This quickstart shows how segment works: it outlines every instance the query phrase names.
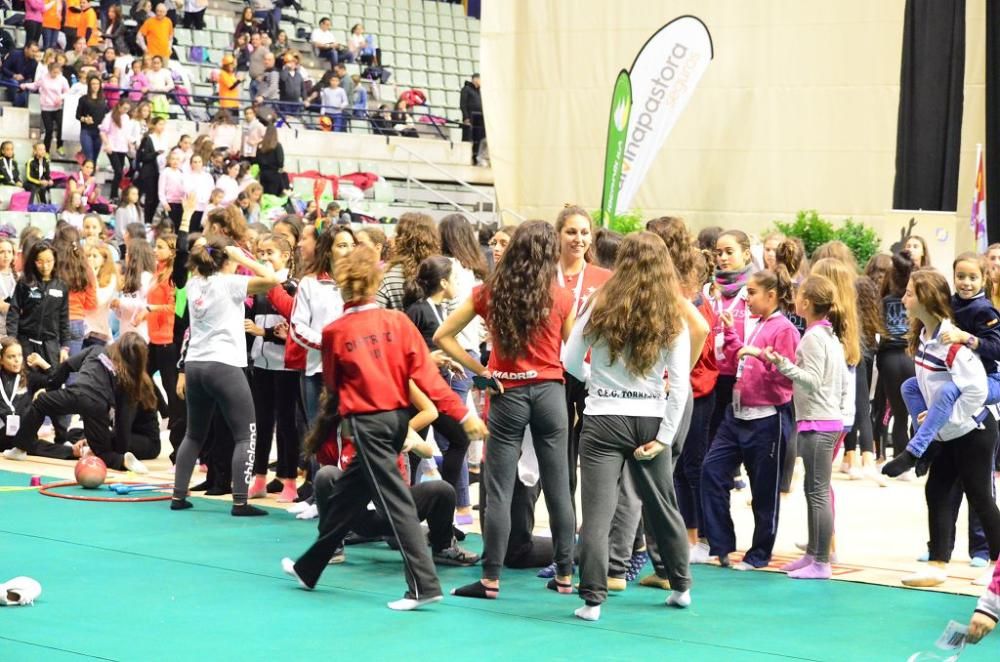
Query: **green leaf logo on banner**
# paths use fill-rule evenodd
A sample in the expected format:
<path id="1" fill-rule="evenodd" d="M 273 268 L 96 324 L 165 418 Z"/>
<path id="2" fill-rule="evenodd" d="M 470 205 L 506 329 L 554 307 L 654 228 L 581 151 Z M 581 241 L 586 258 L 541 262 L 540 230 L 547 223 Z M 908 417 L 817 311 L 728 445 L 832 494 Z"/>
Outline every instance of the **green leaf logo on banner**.
<path id="1" fill-rule="evenodd" d="M 612 221 L 617 204 L 618 193 L 620 186 L 624 153 L 632 103 L 632 90 L 628 72 L 623 69 L 618 75 L 613 91 L 607 137 L 606 153 L 602 194 L 601 217 L 600 221 L 602 226 L 607 227 Z"/>

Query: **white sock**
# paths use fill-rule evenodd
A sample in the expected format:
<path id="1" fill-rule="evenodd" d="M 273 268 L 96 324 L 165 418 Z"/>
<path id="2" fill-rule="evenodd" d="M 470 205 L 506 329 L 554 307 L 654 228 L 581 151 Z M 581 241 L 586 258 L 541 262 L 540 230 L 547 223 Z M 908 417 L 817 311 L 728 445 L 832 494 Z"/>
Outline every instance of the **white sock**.
<path id="1" fill-rule="evenodd" d="M 124 455 L 124 462 L 126 469 L 137 474 L 144 474 L 148 473 L 148 469 L 132 452 L 126 452 Z"/>
<path id="2" fill-rule="evenodd" d="M 297 514 L 302 512 L 308 508 L 309 504 L 305 501 L 301 501 L 292 504 L 287 508 L 286 512 L 293 514 Z"/>
<path id="3" fill-rule="evenodd" d="M 313 589 L 303 582 L 301 578 L 297 574 L 294 568 L 294 561 L 288 557 L 282 558 L 281 564 L 283 571 L 290 576 L 295 578 L 302 589 L 311 591 Z"/>
<path id="4" fill-rule="evenodd" d="M 666 605 L 673 606 L 680 608 L 687 608 L 691 603 L 690 589 L 682 592 L 674 590 L 666 600 Z"/>
<path id="5" fill-rule="evenodd" d="M 318 507 L 314 504 L 310 504 L 303 511 L 296 515 L 296 519 L 305 520 L 313 519 L 318 517 Z"/>
<path id="6" fill-rule="evenodd" d="M 2 453 L 5 458 L 9 460 L 17 460 L 15 461 L 23 460 L 27 458 L 27 452 L 21 449 L 17 448 L 13 448 L 6 450 Z"/>
<path id="7" fill-rule="evenodd" d="M 600 617 L 601 605 L 587 605 L 585 604 L 574 611 L 574 613 L 579 619 L 590 621 L 597 621 Z"/>
<path id="8" fill-rule="evenodd" d="M 444 596 L 435 596 L 433 597 L 420 599 L 404 598 L 387 603 L 388 608 L 397 611 L 406 611 L 415 610 L 425 605 L 441 601 Z"/>

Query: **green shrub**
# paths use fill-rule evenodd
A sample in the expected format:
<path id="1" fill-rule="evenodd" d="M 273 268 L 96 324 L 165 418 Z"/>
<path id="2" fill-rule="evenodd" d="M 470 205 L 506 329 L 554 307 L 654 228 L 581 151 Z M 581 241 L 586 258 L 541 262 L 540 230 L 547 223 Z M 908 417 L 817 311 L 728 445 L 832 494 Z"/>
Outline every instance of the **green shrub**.
<path id="1" fill-rule="evenodd" d="M 645 228 L 645 222 L 643 214 L 640 210 L 633 210 L 623 214 L 614 215 L 607 227 L 610 229 L 623 235 L 642 230 Z M 602 227 L 602 213 L 599 209 L 591 213 L 596 227 Z"/>
<path id="2" fill-rule="evenodd" d="M 879 250 L 880 238 L 873 229 L 850 218 L 846 219 L 841 227 L 837 228 L 829 221 L 819 216 L 817 210 L 806 210 L 797 212 L 795 220 L 791 222 L 775 221 L 774 228 L 786 236 L 801 239 L 805 247 L 806 255 L 811 257 L 816 248 L 829 241 L 839 240 L 847 245 L 855 256 L 859 267 L 863 267 L 871 257 Z"/>

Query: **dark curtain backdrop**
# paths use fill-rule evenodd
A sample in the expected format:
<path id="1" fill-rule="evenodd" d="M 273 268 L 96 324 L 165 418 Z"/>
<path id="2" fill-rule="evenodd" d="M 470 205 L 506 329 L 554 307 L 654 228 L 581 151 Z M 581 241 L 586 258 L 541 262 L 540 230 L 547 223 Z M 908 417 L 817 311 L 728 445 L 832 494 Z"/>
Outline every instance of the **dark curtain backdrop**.
<path id="1" fill-rule="evenodd" d="M 985 152 L 987 207 L 987 229 L 991 243 L 1000 240 L 1000 0 L 987 0 L 986 35 L 987 64 L 986 69 L 986 139 Z"/>
<path id="2" fill-rule="evenodd" d="M 960 155 L 965 55 L 965 0 L 907 0 L 905 12 L 893 206 L 897 209 L 956 211 Z"/>

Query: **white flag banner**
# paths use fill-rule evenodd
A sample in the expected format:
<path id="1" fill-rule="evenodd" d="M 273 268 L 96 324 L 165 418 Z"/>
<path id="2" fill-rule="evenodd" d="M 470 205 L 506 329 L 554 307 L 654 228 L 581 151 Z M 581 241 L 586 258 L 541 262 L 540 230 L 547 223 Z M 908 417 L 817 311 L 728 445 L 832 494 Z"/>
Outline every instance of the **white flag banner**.
<path id="1" fill-rule="evenodd" d="M 632 105 L 627 134 L 619 195 L 617 200 L 616 214 L 627 212 L 637 191 L 662 145 L 689 101 L 713 56 L 713 45 L 707 28 L 701 20 L 693 16 L 682 16 L 665 25 L 650 38 L 637 55 L 629 73 L 632 89 Z"/>

